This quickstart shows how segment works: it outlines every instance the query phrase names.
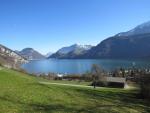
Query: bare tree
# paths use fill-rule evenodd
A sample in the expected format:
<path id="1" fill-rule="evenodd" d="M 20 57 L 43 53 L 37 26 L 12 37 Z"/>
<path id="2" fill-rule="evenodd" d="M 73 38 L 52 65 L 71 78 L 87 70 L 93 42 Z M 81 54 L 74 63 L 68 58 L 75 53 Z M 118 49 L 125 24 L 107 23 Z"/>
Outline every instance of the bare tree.
<path id="1" fill-rule="evenodd" d="M 96 84 L 100 81 L 105 81 L 105 75 L 106 75 L 103 69 L 102 71 L 102 68 L 99 68 L 101 67 L 95 64 L 93 64 L 91 71 L 93 81 L 93 85 L 95 89 L 96 88 Z"/>

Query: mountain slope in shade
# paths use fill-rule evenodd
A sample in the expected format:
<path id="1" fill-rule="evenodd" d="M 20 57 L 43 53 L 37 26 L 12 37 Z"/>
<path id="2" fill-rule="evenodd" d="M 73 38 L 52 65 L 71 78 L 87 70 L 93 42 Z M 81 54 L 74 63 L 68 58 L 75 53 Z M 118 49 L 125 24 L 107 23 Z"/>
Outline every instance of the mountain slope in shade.
<path id="1" fill-rule="evenodd" d="M 81 45 L 76 44 L 66 47 L 64 47 L 60 49 L 55 53 L 50 56 L 49 58 L 77 58 L 75 57 L 79 56 L 83 54 L 88 50 L 92 48 L 92 46 L 90 45 Z"/>
<path id="2" fill-rule="evenodd" d="M 6 67 L 11 68 L 19 68 L 20 64 L 28 62 L 26 61 L 28 60 L 18 54 L 12 50 L 0 44 L 0 64 Z"/>
<path id="3" fill-rule="evenodd" d="M 150 57 L 150 34 L 142 34 L 140 35 L 124 36 L 117 36 L 111 37 L 103 41 L 95 47 L 93 48 L 81 57 L 86 58 L 146 58 Z"/>
<path id="4" fill-rule="evenodd" d="M 27 48 L 23 49 L 23 50 L 18 52 L 18 54 L 19 54 L 24 57 L 28 59 L 28 60 L 32 60 L 45 59 L 45 56 L 41 54 L 35 50 L 31 48 Z"/>

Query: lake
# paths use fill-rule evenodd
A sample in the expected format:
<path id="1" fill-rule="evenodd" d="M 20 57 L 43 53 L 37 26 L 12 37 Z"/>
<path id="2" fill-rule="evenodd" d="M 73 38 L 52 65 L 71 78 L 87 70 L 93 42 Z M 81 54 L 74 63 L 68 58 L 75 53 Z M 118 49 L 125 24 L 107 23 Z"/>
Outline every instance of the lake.
<path id="1" fill-rule="evenodd" d="M 114 70 L 114 69 L 122 67 L 125 68 L 132 68 L 134 64 L 134 66 L 140 68 L 150 68 L 150 60 L 141 60 L 137 59 L 131 60 L 124 60 L 100 59 L 46 59 L 44 60 L 35 60 L 31 61 L 28 63 L 22 65 L 22 68 L 26 70 L 27 72 L 32 73 L 37 73 L 35 74 L 42 73 L 49 73 L 49 72 L 65 74 L 81 74 L 90 71 L 93 64 L 96 64 L 102 66 L 100 67 L 108 71 Z"/>

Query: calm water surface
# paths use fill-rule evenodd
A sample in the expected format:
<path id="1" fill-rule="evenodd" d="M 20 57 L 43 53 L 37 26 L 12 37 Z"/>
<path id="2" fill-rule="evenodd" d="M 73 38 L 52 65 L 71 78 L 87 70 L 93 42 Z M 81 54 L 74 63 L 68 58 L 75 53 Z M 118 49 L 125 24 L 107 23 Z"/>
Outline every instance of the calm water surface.
<path id="1" fill-rule="evenodd" d="M 38 60 L 30 61 L 29 63 L 21 65 L 23 66 L 21 67 L 30 73 L 47 73 L 52 72 L 56 73 L 69 74 L 81 74 L 91 70 L 91 66 L 94 64 L 98 64 L 99 65 L 104 69 L 109 71 L 113 70 L 117 68 L 123 67 L 124 68 L 130 68 L 134 65 L 139 68 L 150 68 L 150 60 L 121 60 L 103 59 L 95 59 L 97 60 L 89 59 L 82 59 L 74 60 L 76 59 L 71 60 L 63 59 L 51 59 L 47 60 Z"/>

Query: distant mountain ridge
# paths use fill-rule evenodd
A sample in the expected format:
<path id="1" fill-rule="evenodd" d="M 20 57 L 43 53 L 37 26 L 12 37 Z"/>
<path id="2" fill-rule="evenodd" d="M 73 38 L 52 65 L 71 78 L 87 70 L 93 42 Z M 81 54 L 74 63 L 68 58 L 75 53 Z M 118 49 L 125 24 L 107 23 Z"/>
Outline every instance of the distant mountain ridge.
<path id="1" fill-rule="evenodd" d="M 74 49 L 74 50 L 67 53 L 68 54 L 60 53 L 59 51 L 52 55 L 51 57 L 54 58 L 70 58 L 74 59 L 78 58 L 86 59 L 90 59 L 109 58 L 150 58 L 150 21 L 148 21 L 126 32 L 122 32 L 115 35 L 104 40 L 94 47 L 92 47 L 86 50 Z M 62 49 L 64 49 L 63 47 Z"/>
<path id="2" fill-rule="evenodd" d="M 76 44 L 66 47 L 64 47 L 60 49 L 55 53 L 49 56 L 48 58 L 68 59 L 91 59 L 110 58 L 150 58 L 150 21 L 147 22 L 142 24 L 126 32 L 122 32 L 115 35 L 106 39 L 101 42 L 96 46 L 86 45 L 80 45 Z M 46 57 L 35 50 L 31 48 L 26 48 L 21 51 L 17 51 L 15 52 L 2 45 L 0 45 L 0 63 L 7 65 L 14 65 L 19 63 L 20 62 L 24 62 L 28 61 L 26 59 L 30 60 L 45 59 Z M 9 62 L 11 63 L 7 63 L 7 61 Z"/>
<path id="3" fill-rule="evenodd" d="M 37 51 L 32 48 L 26 48 L 20 51 L 18 51 L 18 54 L 24 57 L 29 60 L 34 60 L 45 59 L 46 57 Z"/>
<path id="4" fill-rule="evenodd" d="M 76 44 L 66 47 L 64 47 L 58 50 L 57 52 L 61 53 L 66 54 L 70 52 L 75 50 L 76 49 L 81 49 L 88 50 L 93 46 L 89 45 L 81 45 Z"/>
<path id="5" fill-rule="evenodd" d="M 90 45 L 81 45 L 75 44 L 67 47 L 64 47 L 60 49 L 55 53 L 50 56 L 49 58 L 76 58 L 74 57 L 79 56 L 83 54 L 87 51 L 93 47 Z"/>

